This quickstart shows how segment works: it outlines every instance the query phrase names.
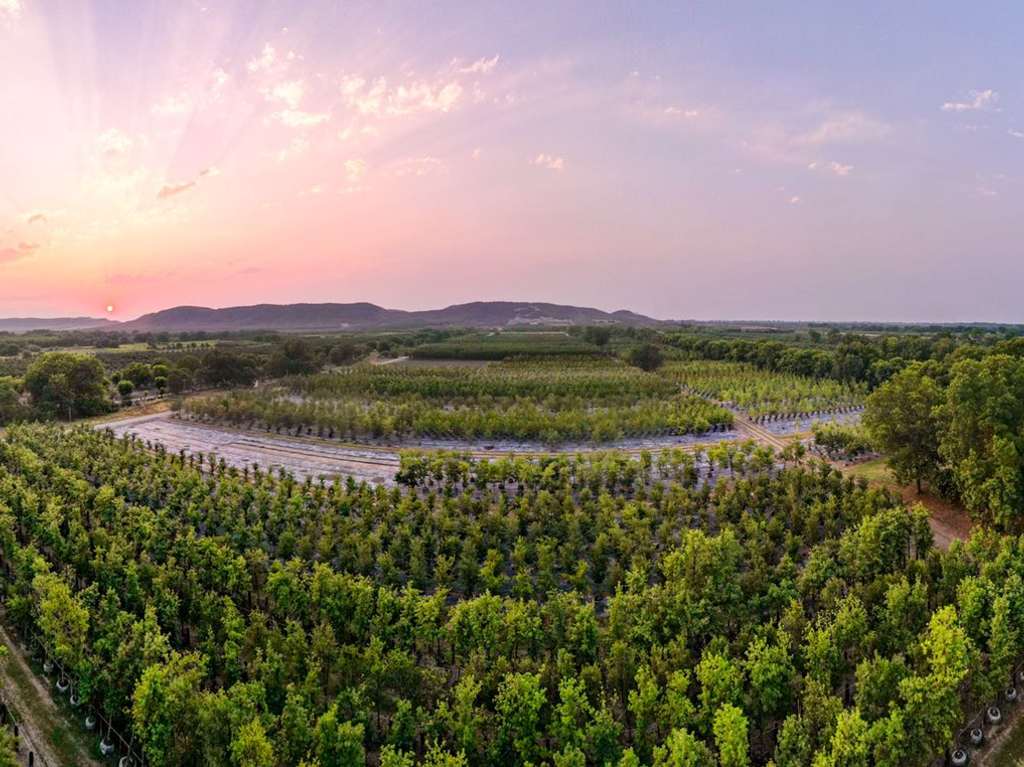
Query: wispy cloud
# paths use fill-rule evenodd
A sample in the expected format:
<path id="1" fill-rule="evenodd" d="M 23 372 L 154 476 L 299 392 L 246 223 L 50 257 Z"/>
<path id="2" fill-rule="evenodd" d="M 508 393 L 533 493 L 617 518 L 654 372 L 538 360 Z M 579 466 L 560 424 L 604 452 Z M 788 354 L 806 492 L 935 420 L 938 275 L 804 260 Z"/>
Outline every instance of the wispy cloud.
<path id="1" fill-rule="evenodd" d="M 308 139 L 304 137 L 297 137 L 290 142 L 288 146 L 281 150 L 277 154 L 277 158 L 279 162 L 284 162 L 292 158 L 303 154 L 309 149 L 310 143 Z"/>
<path id="2" fill-rule="evenodd" d="M 349 183 L 357 183 L 363 179 L 367 171 L 367 163 L 363 160 L 358 158 L 354 158 L 345 161 L 343 165 L 346 173 L 346 178 Z"/>
<path id="3" fill-rule="evenodd" d="M 397 176 L 425 176 L 437 172 L 446 170 L 443 162 L 438 158 L 430 156 L 424 156 L 422 157 L 410 158 L 400 161 L 394 165 L 394 174 Z"/>
<path id="4" fill-rule="evenodd" d="M 984 90 L 973 90 L 969 92 L 970 101 L 946 101 L 941 107 L 942 111 L 956 112 L 975 111 L 990 111 L 995 109 L 999 98 L 999 93 L 991 89 Z"/>
<path id="5" fill-rule="evenodd" d="M 157 199 L 166 199 L 180 194 L 196 186 L 196 181 L 192 181 L 176 184 L 166 184 L 161 187 L 157 194 Z"/>
<path id="6" fill-rule="evenodd" d="M 266 43 L 259 54 L 247 63 L 247 69 L 251 72 L 259 72 L 266 71 L 272 68 L 279 58 L 276 49 L 270 43 Z"/>
<path id="7" fill-rule="evenodd" d="M 289 109 L 293 110 L 297 109 L 303 98 L 305 91 L 305 83 L 301 80 L 293 80 L 279 83 L 268 88 L 264 89 L 264 95 L 267 100 L 273 102 L 282 103 Z"/>
<path id="8" fill-rule="evenodd" d="M 545 153 L 539 153 L 531 162 L 533 165 L 555 171 L 563 171 L 565 167 L 565 159 L 561 156 L 557 156 Z"/>
<path id="9" fill-rule="evenodd" d="M 0 0 L 0 19 L 6 18 L 11 19 L 15 19 L 21 16 L 23 9 L 22 3 L 18 0 Z"/>
<path id="10" fill-rule="evenodd" d="M 686 109 L 676 106 L 671 106 L 664 108 L 663 115 L 674 117 L 684 117 L 690 119 L 698 117 L 700 115 L 700 111 L 696 109 Z"/>
<path id="11" fill-rule="evenodd" d="M 379 77 L 371 83 L 360 75 L 346 75 L 341 79 L 340 89 L 344 104 L 364 116 L 399 116 L 427 112 L 447 113 L 455 108 L 463 94 L 463 86 L 455 80 L 433 82 L 417 80 L 391 85 L 385 77 Z"/>
<path id="12" fill-rule="evenodd" d="M 39 243 L 21 241 L 15 246 L 0 248 L 0 263 L 6 263 L 25 258 L 36 252 L 40 247 Z"/>
<path id="13" fill-rule="evenodd" d="M 890 128 L 887 124 L 858 110 L 830 113 L 810 130 L 798 135 L 793 143 L 808 145 L 819 145 L 839 143 L 859 143 L 873 141 L 883 137 L 889 132 Z"/>
<path id="14" fill-rule="evenodd" d="M 500 60 L 497 54 L 491 58 L 481 58 L 469 65 L 461 68 L 458 71 L 465 74 L 487 74 L 493 70 Z"/>
<path id="15" fill-rule="evenodd" d="M 1013 137 L 1020 139 L 1024 139 L 1024 131 L 1019 130 L 1015 129 L 1009 129 L 1008 134 Z"/>
<path id="16" fill-rule="evenodd" d="M 176 116 L 184 114 L 188 112 L 192 109 L 192 105 L 191 101 L 187 95 L 181 94 L 179 95 L 171 95 L 158 102 L 151 107 L 151 113 L 157 116 Z"/>
<path id="17" fill-rule="evenodd" d="M 330 120 L 330 115 L 326 113 L 314 113 L 289 109 L 274 113 L 273 117 L 287 127 L 300 128 L 314 127 Z"/>
<path id="18" fill-rule="evenodd" d="M 853 169 L 852 165 L 843 164 L 836 161 L 832 161 L 824 164 L 816 161 L 808 164 L 808 169 L 813 171 L 821 169 L 828 170 L 838 176 L 844 177 L 849 175 Z"/>
<path id="19" fill-rule="evenodd" d="M 130 151 L 133 146 L 133 142 L 131 138 L 116 128 L 112 128 L 105 131 L 98 136 L 96 140 L 97 149 L 104 155 L 122 155 Z"/>

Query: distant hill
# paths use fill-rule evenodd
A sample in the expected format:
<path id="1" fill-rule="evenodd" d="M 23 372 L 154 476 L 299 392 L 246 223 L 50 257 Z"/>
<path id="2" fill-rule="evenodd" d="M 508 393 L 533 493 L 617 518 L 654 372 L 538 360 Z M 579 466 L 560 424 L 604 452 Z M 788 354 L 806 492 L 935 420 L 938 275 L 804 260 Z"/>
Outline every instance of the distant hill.
<path id="1" fill-rule="evenodd" d="M 0 331 L 21 333 L 33 330 L 55 330 L 53 331 L 96 329 L 116 329 L 120 323 L 101 318 L 79 317 L 70 317 L 68 318 L 14 318 L 0 319 Z"/>
<path id="2" fill-rule="evenodd" d="M 628 325 L 656 325 L 658 320 L 623 310 L 611 313 L 592 308 L 533 302 L 477 302 L 455 305 L 436 310 L 410 311 L 386 309 L 368 302 L 343 304 L 335 303 L 275 305 L 271 304 L 213 309 L 203 307 L 183 306 L 155 312 L 118 325 L 118 329 L 142 331 L 231 331 L 264 329 L 286 331 L 351 330 L 428 327 L 508 327 L 532 325 L 571 325 L 609 323 Z"/>

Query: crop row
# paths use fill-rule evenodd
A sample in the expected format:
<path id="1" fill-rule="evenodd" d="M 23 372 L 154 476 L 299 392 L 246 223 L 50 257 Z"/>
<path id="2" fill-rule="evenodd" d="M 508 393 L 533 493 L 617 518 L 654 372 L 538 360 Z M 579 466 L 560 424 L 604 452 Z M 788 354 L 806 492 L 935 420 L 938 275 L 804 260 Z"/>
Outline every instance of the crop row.
<path id="1" fill-rule="evenodd" d="M 661 375 L 684 386 L 689 391 L 741 410 L 751 417 L 787 414 L 822 412 L 861 405 L 866 393 L 864 385 L 762 370 L 745 363 L 709 361 L 671 362 L 661 371 Z"/>
<path id="2" fill-rule="evenodd" d="M 539 441 L 549 444 L 568 441 L 605 442 L 632 436 L 699 433 L 732 423 L 732 416 L 727 410 L 695 396 L 677 395 L 664 399 L 646 399 L 629 405 L 593 406 L 578 398 L 552 398 L 540 403 L 524 399 L 484 401 L 453 405 L 411 396 L 368 400 L 357 396 L 306 400 L 289 399 L 281 390 L 269 389 L 188 400 L 184 413 L 190 417 L 237 425 L 254 426 L 273 430 L 303 428 L 331 438 L 454 437 L 468 439 L 513 439 Z"/>

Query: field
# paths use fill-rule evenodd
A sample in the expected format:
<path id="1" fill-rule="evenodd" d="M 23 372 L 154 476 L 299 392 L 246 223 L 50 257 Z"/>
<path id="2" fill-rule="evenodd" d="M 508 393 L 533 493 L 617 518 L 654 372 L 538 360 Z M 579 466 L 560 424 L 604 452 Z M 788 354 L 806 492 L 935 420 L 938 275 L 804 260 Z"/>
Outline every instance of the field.
<path id="1" fill-rule="evenodd" d="M 296 430 L 329 438 L 387 440 L 417 438 L 484 440 L 507 439 L 552 444 L 568 442 L 610 442 L 627 438 L 697 434 L 730 426 L 733 417 L 726 409 L 695 396 L 681 393 L 672 380 L 632 368 L 612 359 L 569 357 L 557 359 L 516 359 L 477 368 L 359 365 L 332 373 L 291 378 L 259 390 L 191 400 L 184 411 L 191 418 L 273 430 Z"/>
<path id="2" fill-rule="evenodd" d="M 414 359 L 454 359 L 499 360 L 522 356 L 561 357 L 566 356 L 595 355 L 601 352 L 596 346 L 562 332 L 523 332 L 505 331 L 486 334 L 474 334 L 416 347 L 409 352 Z"/>
<path id="3" fill-rule="evenodd" d="M 453 454 L 403 455 L 393 489 L 299 481 L 81 428 L 12 427 L 0 448 L 0 527 L 12 576 L 5 584 L 8 618 L 21 631 L 38 637 L 48 659 L 73 681 L 86 706 L 110 713 L 117 732 L 131 738 L 153 764 L 227 764 L 240 729 L 255 717 L 277 764 L 296 764 L 306 753 L 324 764 L 409 764 L 420 755 L 455 765 L 562 763 L 564 753 L 577 764 L 673 764 L 693 754 L 708 765 L 729 731 L 754 765 L 785 754 L 795 729 L 809 765 L 814 752 L 831 750 L 831 736 L 815 723 L 821 695 L 841 718 L 860 715 L 828 692 L 893 663 L 936 704 L 930 725 L 947 733 L 967 716 L 961 702 L 985 694 L 984 679 L 1002 677 L 1002 663 L 989 651 L 958 658 L 968 635 L 956 620 L 948 572 L 979 581 L 978 599 L 988 606 L 1018 555 L 991 542 L 963 560 L 933 549 L 925 518 L 886 492 L 848 481 L 826 467 L 779 466 L 769 451 L 750 446 L 708 451 L 709 463 L 680 450 L 636 459 L 619 453 L 486 461 Z M 911 738 L 901 743 L 910 764 L 925 764 L 935 747 Z M 881 719 L 916 724 L 914 703 L 898 701 Z M 148 665 L 122 665 L 147 647 Z M 986 651 L 995 641 L 984 628 L 976 640 Z M 462 710 L 474 725 L 465 729 L 450 712 Z M 908 597 L 923 608 L 909 614 L 903 606 Z M 193 721 L 190 728 L 161 727 L 168 722 Z M 332 762 L 339 747 L 352 758 Z"/>
<path id="4" fill-rule="evenodd" d="M 746 363 L 707 361 L 671 362 L 662 371 L 662 375 L 684 386 L 690 391 L 740 410 L 750 418 L 779 417 L 790 417 L 800 414 L 830 413 L 837 410 L 859 408 L 863 403 L 866 390 L 863 385 L 762 370 Z"/>

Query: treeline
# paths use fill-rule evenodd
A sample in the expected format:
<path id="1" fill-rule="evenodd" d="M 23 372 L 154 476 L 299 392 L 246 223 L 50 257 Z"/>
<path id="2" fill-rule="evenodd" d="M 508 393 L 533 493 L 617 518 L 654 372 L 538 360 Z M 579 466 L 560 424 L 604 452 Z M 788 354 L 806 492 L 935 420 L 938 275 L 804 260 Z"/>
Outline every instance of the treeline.
<path id="1" fill-rule="evenodd" d="M 924 513 L 901 508 L 891 495 L 844 478 L 824 464 L 784 466 L 751 446 L 718 451 L 710 465 L 678 451 L 634 460 L 621 455 L 473 463 L 460 456 L 406 456 L 399 488 L 294 482 L 85 430 L 17 427 L 0 446 L 0 533 L 8 620 L 40 635 L 48 653 L 66 669 L 77 694 L 133 737 L 152 767 L 203 765 L 468 765 L 722 765 L 923 767 L 947 748 L 967 715 L 1009 686 L 1024 630 L 1024 552 L 1018 539 L 982 534 L 946 553 L 934 549 Z"/>
<path id="2" fill-rule="evenodd" d="M 1008 531 L 1020 531 L 1024 520 L 1024 362 L 1024 344 L 997 347 L 1017 354 L 995 353 L 976 359 L 962 359 L 948 367 L 937 363 L 912 363 L 869 396 L 863 421 L 874 442 L 885 453 L 897 479 L 905 482 L 928 483 L 943 496 L 957 498 L 977 517 Z"/>
<path id="3" fill-rule="evenodd" d="M 663 342 L 687 359 L 720 360 L 749 363 L 761 369 L 784 373 L 862 383 L 873 389 L 911 363 L 917 361 L 933 361 L 949 365 L 960 359 L 978 357 L 1009 348 L 1017 348 L 1023 342 L 1016 338 L 1007 340 L 995 334 L 961 335 L 946 334 L 926 335 L 908 334 L 876 336 L 837 334 L 828 337 L 794 343 L 766 340 L 731 339 L 683 332 L 664 334 Z"/>

